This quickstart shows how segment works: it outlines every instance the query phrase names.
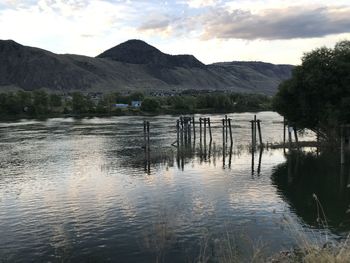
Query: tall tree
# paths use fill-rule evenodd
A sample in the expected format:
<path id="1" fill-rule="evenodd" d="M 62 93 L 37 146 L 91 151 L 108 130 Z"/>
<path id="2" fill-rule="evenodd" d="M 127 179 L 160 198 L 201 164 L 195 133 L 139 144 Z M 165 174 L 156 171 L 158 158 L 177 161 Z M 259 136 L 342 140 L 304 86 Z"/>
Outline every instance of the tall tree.
<path id="1" fill-rule="evenodd" d="M 350 121 L 350 41 L 342 41 L 337 43 L 333 49 L 324 47 L 317 49 L 305 54 L 302 59 L 302 64 L 293 70 L 292 78 L 281 83 L 278 92 L 274 98 L 273 103 L 274 109 L 299 128 L 307 128 L 315 131 L 319 131 L 322 138 L 326 140 L 332 140 L 337 138 L 338 130 L 339 125 Z"/>

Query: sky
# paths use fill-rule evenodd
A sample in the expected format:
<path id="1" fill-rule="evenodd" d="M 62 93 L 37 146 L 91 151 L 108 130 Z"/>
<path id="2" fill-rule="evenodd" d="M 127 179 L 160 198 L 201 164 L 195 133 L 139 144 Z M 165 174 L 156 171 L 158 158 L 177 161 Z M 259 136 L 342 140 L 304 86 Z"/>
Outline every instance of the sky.
<path id="1" fill-rule="evenodd" d="M 322 46 L 333 47 L 335 43 L 341 40 L 350 40 L 350 0 L 192 0 L 170 0 L 166 1 L 144 0 L 6 0 L 0 0 L 0 40 L 11 39 L 23 45 L 34 46 L 57 53 L 65 53 L 95 56 L 110 48 L 130 39 L 141 39 L 168 54 L 192 54 L 206 64 L 225 61 L 262 61 L 280 64 L 300 64 L 304 53 Z"/>

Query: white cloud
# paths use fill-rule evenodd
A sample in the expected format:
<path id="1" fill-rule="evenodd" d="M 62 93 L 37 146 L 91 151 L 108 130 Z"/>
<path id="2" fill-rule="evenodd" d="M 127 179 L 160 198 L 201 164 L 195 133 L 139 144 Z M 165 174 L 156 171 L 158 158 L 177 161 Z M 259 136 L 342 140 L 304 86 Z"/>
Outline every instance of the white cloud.
<path id="1" fill-rule="evenodd" d="M 183 3 L 186 3 L 189 7 L 194 8 L 198 8 L 202 7 L 218 5 L 217 4 L 222 1 L 214 0 L 187 0 Z"/>

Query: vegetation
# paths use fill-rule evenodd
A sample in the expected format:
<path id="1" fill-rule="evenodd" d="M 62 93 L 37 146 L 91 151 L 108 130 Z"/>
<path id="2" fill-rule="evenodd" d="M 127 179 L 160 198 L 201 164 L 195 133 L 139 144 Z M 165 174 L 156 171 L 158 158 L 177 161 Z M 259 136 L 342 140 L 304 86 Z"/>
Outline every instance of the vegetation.
<path id="1" fill-rule="evenodd" d="M 338 125 L 348 122 L 350 118 L 350 41 L 342 41 L 337 43 L 333 49 L 324 47 L 317 49 L 305 54 L 302 59 L 302 64 L 293 70 L 292 78 L 283 82 L 280 86 L 278 92 L 274 98 L 273 103 L 273 108 L 297 127 L 302 129 L 307 128 L 318 132 L 322 138 L 328 141 L 337 138 Z"/>
<path id="2" fill-rule="evenodd" d="M 118 93 L 114 93 L 96 96 L 94 95 L 86 95 L 79 92 L 75 92 L 63 96 L 56 94 L 48 94 L 42 90 L 30 92 L 23 91 L 4 93 L 0 93 L 0 116 L 5 117 L 30 117 L 47 116 L 67 114 L 76 116 L 85 115 L 112 115 L 149 113 L 153 114 L 164 113 L 178 113 L 213 112 L 233 112 L 254 111 L 271 110 L 271 100 L 268 96 L 253 94 L 223 93 L 185 94 L 171 96 L 145 97 L 141 92 L 136 92 L 129 95 L 122 95 Z M 116 103 L 131 105 L 131 102 L 137 100 L 142 101 L 142 108 L 134 108 L 122 109 L 114 107 Z"/>

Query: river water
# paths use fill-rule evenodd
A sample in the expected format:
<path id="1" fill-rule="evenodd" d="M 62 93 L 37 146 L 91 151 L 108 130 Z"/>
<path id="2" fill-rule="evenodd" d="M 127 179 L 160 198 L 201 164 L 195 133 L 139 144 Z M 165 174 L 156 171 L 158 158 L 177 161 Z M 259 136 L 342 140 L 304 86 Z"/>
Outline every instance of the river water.
<path id="1" fill-rule="evenodd" d="M 197 137 L 194 143 L 179 151 L 171 145 L 176 139 L 175 127 L 177 116 L 89 118 L 82 119 L 64 118 L 41 120 L 23 120 L 12 122 L 0 123 L 0 259 L 12 262 L 42 261 L 143 262 L 194 262 L 204 255 L 215 263 L 229 243 L 242 258 L 247 259 L 260 247 L 267 256 L 300 243 L 300 239 L 321 243 L 337 240 L 346 236 L 350 228 L 348 212 L 348 167 L 339 169 L 337 156 L 322 154 L 317 156 L 314 150 L 308 149 L 301 155 L 285 155 L 282 149 L 267 149 L 255 153 L 253 159 L 250 147 L 250 121 L 253 117 L 252 113 L 229 114 L 232 119 L 233 147 L 222 145 L 221 115 L 207 115 L 212 121 L 213 142 L 200 143 L 197 126 Z M 281 142 L 283 138 L 282 118 L 274 112 L 261 112 L 256 115 L 262 122 L 263 142 Z M 150 153 L 143 151 L 143 120 L 149 121 L 151 129 Z M 300 140 L 312 140 L 314 135 L 308 133 L 301 135 Z M 321 205 L 327 220 L 321 213 Z"/>

